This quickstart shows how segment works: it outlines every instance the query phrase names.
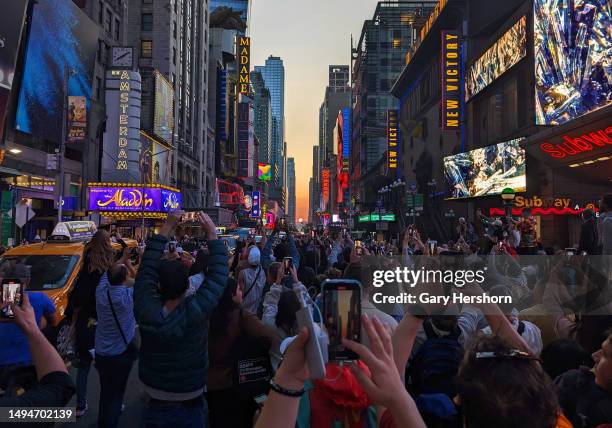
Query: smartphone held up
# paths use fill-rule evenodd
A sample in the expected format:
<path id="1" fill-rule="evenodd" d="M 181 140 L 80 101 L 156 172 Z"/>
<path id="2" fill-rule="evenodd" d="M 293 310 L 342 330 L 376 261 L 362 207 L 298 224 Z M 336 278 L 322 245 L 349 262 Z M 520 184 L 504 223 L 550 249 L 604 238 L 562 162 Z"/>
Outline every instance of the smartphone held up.
<path id="1" fill-rule="evenodd" d="M 348 339 L 357 342 L 361 342 L 361 289 L 359 281 L 349 280 L 327 280 L 322 284 L 323 294 L 323 312 L 324 324 L 329 338 L 328 353 L 330 361 L 337 361 L 358 360 L 358 355 L 344 346 L 341 339 Z"/>
<path id="2" fill-rule="evenodd" d="M 15 304 L 21 306 L 23 301 L 23 283 L 17 279 L 10 279 L 6 278 L 2 280 L 2 287 L 1 302 L 3 307 L 0 313 L 0 318 L 7 318 L 11 319 L 15 317 L 10 305 Z"/>

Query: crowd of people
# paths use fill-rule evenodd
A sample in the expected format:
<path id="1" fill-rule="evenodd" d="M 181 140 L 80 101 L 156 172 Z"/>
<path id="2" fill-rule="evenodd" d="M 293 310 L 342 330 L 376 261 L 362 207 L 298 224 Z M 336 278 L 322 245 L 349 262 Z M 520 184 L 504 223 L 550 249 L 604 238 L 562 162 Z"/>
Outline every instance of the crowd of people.
<path id="1" fill-rule="evenodd" d="M 187 238 L 181 230 L 181 212 L 171 213 L 157 234 L 149 238 L 135 266 L 128 250 L 116 256 L 108 232 L 100 229 L 86 246 L 82 270 L 72 290 L 66 315 L 73 326 L 75 381 L 69 376 L 65 361 L 40 332 L 45 323 L 53 322 L 55 307 L 43 293 L 26 292 L 21 306 L 11 305 L 15 321 L 0 323 L 0 386 L 4 392 L 0 406 L 65 406 L 75 393 L 78 417 L 88 412 L 88 402 L 98 401 L 98 426 L 115 428 L 120 423 L 126 386 L 135 362 L 144 399 L 141 425 L 149 427 L 419 427 L 612 427 L 612 322 L 610 261 L 612 236 L 612 197 L 605 197 L 598 220 L 586 213 L 579 246 L 574 253 L 540 246 L 530 218 L 489 219 L 479 214 L 477 226 L 460 219 L 455 241 L 440 243 L 424 237 L 415 224 L 408 227 L 396 241 L 354 238 L 341 230 L 297 232 L 279 227 L 256 243 L 255 236 L 240 242 L 230 253 L 207 214 L 197 214 L 200 235 Z M 342 339 L 342 344 L 360 357 L 350 362 L 326 361 L 324 379 L 311 379 L 306 349 L 312 333 L 299 325 L 296 314 L 306 307 L 319 322 L 322 292 L 328 279 L 358 280 L 361 285 L 361 341 Z M 415 269 L 486 269 L 487 282 L 461 287 L 466 295 L 512 296 L 512 304 L 481 303 L 459 304 L 375 304 L 371 297 L 376 290 L 393 296 L 407 290 L 392 281 L 377 289 L 372 280 L 375 270 L 393 270 L 400 267 Z M 99 376 L 100 397 L 87 397 L 87 385 L 92 363 Z M 439 287 L 437 293 L 450 293 L 446 287 Z"/>

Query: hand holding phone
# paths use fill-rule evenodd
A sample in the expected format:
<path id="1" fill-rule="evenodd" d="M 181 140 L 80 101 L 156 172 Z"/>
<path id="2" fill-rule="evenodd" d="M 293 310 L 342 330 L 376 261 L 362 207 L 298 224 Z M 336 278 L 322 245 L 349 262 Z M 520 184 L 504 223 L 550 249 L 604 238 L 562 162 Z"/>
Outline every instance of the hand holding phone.
<path id="1" fill-rule="evenodd" d="M 358 355 L 346 347 L 342 342 L 343 339 L 347 339 L 357 342 L 361 342 L 361 287 L 359 281 L 349 280 L 327 280 L 322 284 L 323 294 L 323 311 L 324 323 L 328 333 L 329 340 L 328 353 L 330 361 L 339 361 L 354 360 L 358 359 Z"/>
<path id="2" fill-rule="evenodd" d="M 291 270 L 293 266 L 293 258 L 291 257 L 286 257 L 283 259 L 283 263 L 284 271 L 285 275 L 291 275 Z"/>

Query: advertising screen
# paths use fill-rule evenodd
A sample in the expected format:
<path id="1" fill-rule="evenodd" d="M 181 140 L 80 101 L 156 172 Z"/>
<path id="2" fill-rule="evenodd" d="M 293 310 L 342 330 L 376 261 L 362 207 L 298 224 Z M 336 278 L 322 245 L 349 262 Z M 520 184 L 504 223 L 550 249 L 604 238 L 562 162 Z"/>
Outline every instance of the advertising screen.
<path id="1" fill-rule="evenodd" d="M 89 187 L 89 211 L 116 212 L 138 212 L 143 211 L 143 189 L 136 187 Z M 161 188 L 146 188 L 144 199 L 144 212 L 166 212 L 173 211 L 181 208 L 181 197 L 180 193 L 170 190 Z"/>
<path id="2" fill-rule="evenodd" d="M 259 163 L 258 166 L 258 179 L 261 181 L 271 181 L 272 177 L 272 170 L 271 165 L 267 164 Z"/>
<path id="3" fill-rule="evenodd" d="M 504 188 L 511 188 L 518 192 L 526 191 L 526 182 L 525 151 L 519 144 L 522 139 L 515 139 L 495 145 L 477 149 L 444 158 L 444 175 L 448 190 L 450 194 L 449 199 L 465 198 L 500 194 Z"/>
<path id="4" fill-rule="evenodd" d="M 562 8 L 557 0 L 534 0 L 534 32 L 536 124 L 541 125 L 561 124 L 612 102 L 612 68 L 609 63 L 612 50 L 612 38 L 609 33 L 612 26 L 610 2 L 605 0 L 588 0 L 569 2 Z"/>
<path id="5" fill-rule="evenodd" d="M 88 106 L 91 95 L 91 86 L 99 33 L 98 28 L 72 1 L 58 0 L 38 0 L 33 7 L 29 38 L 26 51 L 22 83 L 18 103 L 16 118 L 16 130 L 32 134 L 56 142 L 60 142 L 62 129 L 63 82 L 65 65 L 73 72 L 69 79 L 68 91 L 69 95 L 86 97 Z"/>
<path id="6" fill-rule="evenodd" d="M 174 113 L 173 109 L 174 101 L 174 90 L 170 82 L 167 81 L 157 70 L 154 75 L 155 83 L 154 117 L 153 130 L 156 136 L 168 143 L 172 142 L 172 136 L 174 128 Z"/>
<path id="7" fill-rule="evenodd" d="M 240 12 L 240 16 L 245 23 L 247 23 L 249 6 L 249 0 L 211 0 L 210 5 L 210 13 L 212 14 L 217 8 L 222 7 L 226 7 L 230 8 L 235 11 Z"/>
<path id="8" fill-rule="evenodd" d="M 0 16 L 0 88 L 10 90 L 12 86 L 15 64 L 19 47 L 27 4 L 27 0 L 12 0 L 3 4 L 3 12 Z M 5 111 L 0 109 L 0 121 Z"/>
<path id="9" fill-rule="evenodd" d="M 87 124 L 86 103 L 86 98 L 82 96 L 68 96 L 68 104 L 67 121 L 68 125 L 67 130 L 67 139 L 69 143 L 81 142 L 85 140 Z"/>
<path id="10" fill-rule="evenodd" d="M 505 33 L 480 57 L 476 61 L 466 72 L 465 85 L 466 88 L 465 97 L 466 101 L 471 98 L 482 90 L 523 58 L 526 56 L 527 39 L 526 32 L 526 16 L 524 16 Z"/>

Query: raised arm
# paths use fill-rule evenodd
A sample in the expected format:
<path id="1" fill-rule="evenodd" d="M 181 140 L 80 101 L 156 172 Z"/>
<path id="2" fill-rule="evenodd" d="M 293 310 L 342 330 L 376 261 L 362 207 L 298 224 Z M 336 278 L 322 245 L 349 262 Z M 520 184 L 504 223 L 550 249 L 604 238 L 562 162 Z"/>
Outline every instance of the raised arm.
<path id="1" fill-rule="evenodd" d="M 276 228 L 266 240 L 265 244 L 261 253 L 261 264 L 263 268 L 267 271 L 269 266 L 272 262 L 271 257 L 272 252 L 272 248 L 274 243 L 277 232 Z"/>
<path id="2" fill-rule="evenodd" d="M 293 264 L 297 270 L 299 267 L 300 261 L 300 257 L 299 252 L 296 245 L 295 240 L 292 234 L 288 234 L 288 241 L 289 249 L 291 256 L 293 260 Z"/>

